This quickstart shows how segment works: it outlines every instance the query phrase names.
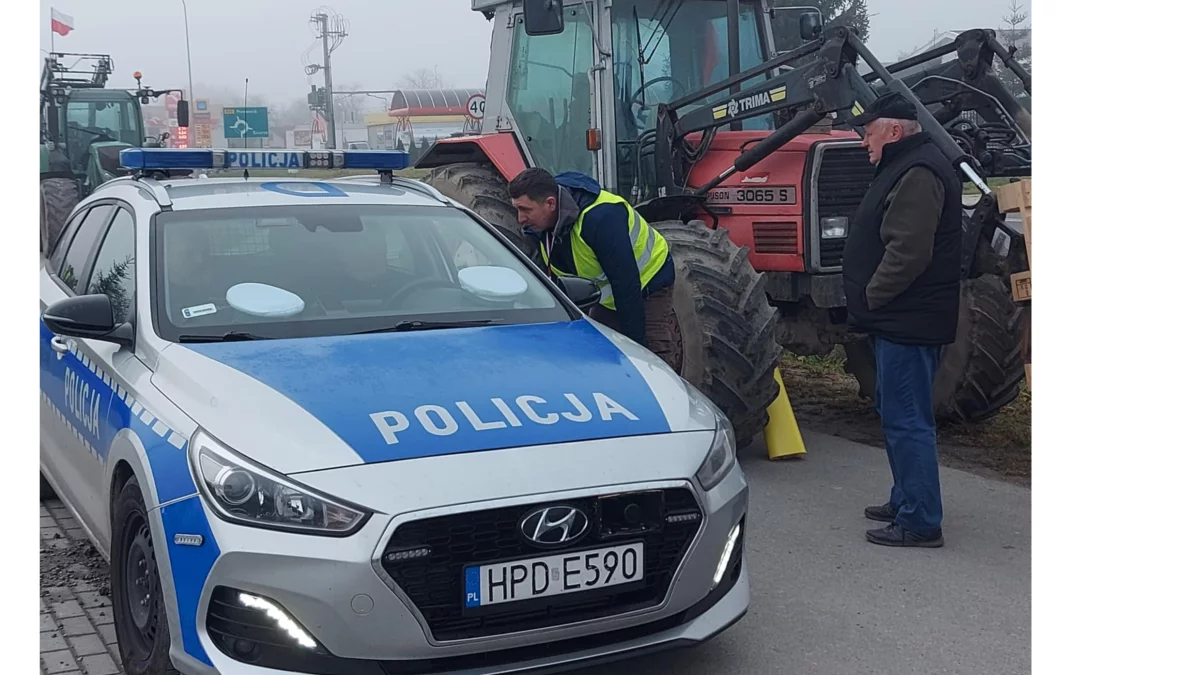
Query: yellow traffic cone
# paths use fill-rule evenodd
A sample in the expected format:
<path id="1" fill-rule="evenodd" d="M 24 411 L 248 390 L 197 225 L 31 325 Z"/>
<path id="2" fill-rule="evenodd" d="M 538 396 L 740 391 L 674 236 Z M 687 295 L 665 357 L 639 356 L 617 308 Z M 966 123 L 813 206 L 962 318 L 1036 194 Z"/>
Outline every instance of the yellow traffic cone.
<path id="1" fill-rule="evenodd" d="M 799 458 L 807 452 L 779 370 L 775 369 L 774 377 L 779 387 L 779 394 L 768 409 L 769 420 L 764 432 L 764 436 L 769 460 Z"/>

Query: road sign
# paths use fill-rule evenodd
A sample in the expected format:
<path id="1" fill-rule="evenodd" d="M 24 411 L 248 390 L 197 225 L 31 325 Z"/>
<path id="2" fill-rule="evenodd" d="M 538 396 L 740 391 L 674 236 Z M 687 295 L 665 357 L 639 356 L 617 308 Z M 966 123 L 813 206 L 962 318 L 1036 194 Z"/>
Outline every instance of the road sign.
<path id="1" fill-rule="evenodd" d="M 232 108 L 228 107 L 223 109 L 224 121 L 224 134 L 227 139 L 234 138 L 238 139 L 247 138 L 269 138 L 268 111 L 267 107 L 242 107 Z"/>
<path id="2" fill-rule="evenodd" d="M 468 117 L 475 120 L 483 120 L 485 109 L 485 97 L 481 94 L 474 94 L 467 99 L 466 108 Z"/>

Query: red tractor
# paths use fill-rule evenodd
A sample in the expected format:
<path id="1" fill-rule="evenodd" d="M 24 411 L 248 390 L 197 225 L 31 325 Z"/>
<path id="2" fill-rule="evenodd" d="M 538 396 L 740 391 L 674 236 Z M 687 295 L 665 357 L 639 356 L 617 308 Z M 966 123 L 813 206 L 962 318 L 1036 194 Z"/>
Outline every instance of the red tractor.
<path id="1" fill-rule="evenodd" d="M 849 28 L 823 26 L 819 12 L 802 10 L 798 44 L 783 52 L 776 47 L 773 25 L 787 17 L 768 0 L 472 0 L 494 24 L 482 135 L 441 140 L 414 163 L 431 170 L 427 182 L 488 219 L 532 257 L 507 196 L 506 182 L 528 166 L 585 173 L 629 200 L 669 241 L 677 265 L 676 304 L 685 343 L 684 376 L 724 409 L 744 444 L 766 425 L 766 410 L 779 391 L 773 376 L 783 348 L 801 355 L 823 354 L 845 344 L 848 371 L 858 378 L 864 395 L 873 395 L 874 375 L 869 343 L 846 331 L 841 255 L 850 220 L 874 173 L 857 131 L 843 124 L 855 110 L 885 91 L 898 91 L 918 105 L 922 125 L 983 197 L 964 213 L 963 295 L 958 342 L 946 348 L 936 387 L 939 417 L 956 421 L 987 418 L 1015 397 L 1024 374 L 1021 343 L 1025 311 L 1012 300 L 1006 279 L 1027 266 L 1020 232 L 1000 216 L 984 178 L 1028 175 L 1031 162 L 1030 115 L 993 74 L 997 57 L 1030 88 L 1029 76 L 987 30 L 966 31 L 954 44 L 884 67 Z"/>

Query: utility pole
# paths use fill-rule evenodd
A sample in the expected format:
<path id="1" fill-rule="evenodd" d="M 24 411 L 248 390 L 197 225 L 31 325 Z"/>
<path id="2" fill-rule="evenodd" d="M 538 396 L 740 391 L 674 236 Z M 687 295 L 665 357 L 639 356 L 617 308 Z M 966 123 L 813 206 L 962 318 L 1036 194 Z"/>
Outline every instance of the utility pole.
<path id="1" fill-rule="evenodd" d="M 333 81 L 331 67 L 331 52 L 329 41 L 331 35 L 337 37 L 345 35 L 340 32 L 330 32 L 329 27 L 329 15 L 320 12 L 315 18 L 320 24 L 323 53 L 323 65 L 326 95 L 325 106 L 325 114 L 329 131 L 329 146 L 332 150 L 337 148 L 337 130 L 335 116 L 335 108 L 333 92 Z"/>

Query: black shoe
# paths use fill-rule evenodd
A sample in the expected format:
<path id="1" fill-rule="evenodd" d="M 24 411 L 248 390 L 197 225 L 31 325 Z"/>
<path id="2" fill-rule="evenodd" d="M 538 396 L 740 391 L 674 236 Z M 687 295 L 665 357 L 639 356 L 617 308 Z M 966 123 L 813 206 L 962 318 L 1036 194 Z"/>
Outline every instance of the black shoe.
<path id="1" fill-rule="evenodd" d="M 865 517 L 871 520 L 889 523 L 893 522 L 898 512 L 890 503 L 879 506 L 873 506 L 867 507 L 864 511 Z"/>
<path id="2" fill-rule="evenodd" d="M 898 547 L 912 547 L 935 548 L 942 547 L 944 542 L 940 528 L 930 535 L 921 535 L 907 530 L 894 523 L 884 528 L 871 530 L 866 533 L 867 540 L 871 543 L 880 545 Z"/>

